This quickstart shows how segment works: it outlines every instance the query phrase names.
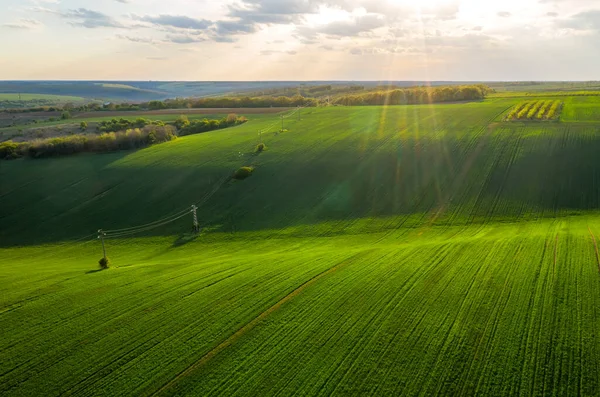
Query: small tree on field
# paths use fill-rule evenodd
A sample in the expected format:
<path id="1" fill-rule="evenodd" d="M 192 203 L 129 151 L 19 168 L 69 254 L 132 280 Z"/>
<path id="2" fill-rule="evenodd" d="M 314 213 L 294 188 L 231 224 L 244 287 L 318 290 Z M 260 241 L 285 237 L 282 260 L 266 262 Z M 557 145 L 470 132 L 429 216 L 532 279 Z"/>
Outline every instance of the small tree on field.
<path id="1" fill-rule="evenodd" d="M 70 119 L 71 117 L 71 115 L 69 111 L 64 111 L 61 115 L 61 119 L 63 120 Z"/>
<path id="2" fill-rule="evenodd" d="M 88 127 L 88 123 L 84 121 L 83 120 L 80 124 L 80 130 L 82 131 L 86 131 Z"/>
<path id="3" fill-rule="evenodd" d="M 110 266 L 110 260 L 106 257 L 106 258 L 104 257 L 100 259 L 98 263 L 99 263 L 100 268 L 103 270 L 108 269 Z"/>
<path id="4" fill-rule="evenodd" d="M 255 153 L 260 153 L 266 150 L 267 148 L 265 144 L 264 143 L 260 143 L 256 146 Z"/>
<path id="5" fill-rule="evenodd" d="M 232 177 L 237 180 L 243 180 L 247 178 L 252 175 L 254 169 L 255 168 L 247 166 L 243 166 L 245 167 L 241 167 L 237 170 L 235 172 Z"/>

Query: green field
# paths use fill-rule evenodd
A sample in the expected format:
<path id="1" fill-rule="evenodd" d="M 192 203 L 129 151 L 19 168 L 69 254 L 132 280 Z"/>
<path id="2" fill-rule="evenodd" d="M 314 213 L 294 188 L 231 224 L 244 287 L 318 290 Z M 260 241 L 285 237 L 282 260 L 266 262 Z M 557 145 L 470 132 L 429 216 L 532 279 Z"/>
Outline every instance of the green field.
<path id="1" fill-rule="evenodd" d="M 40 94 L 34 93 L 0 93 L 0 109 L 6 109 L 23 108 L 47 106 L 60 105 L 67 103 L 81 103 L 87 100 L 82 97 L 61 95 Z"/>
<path id="2" fill-rule="evenodd" d="M 0 161 L 0 280 L 0 352 L 0 394 L 9 396 L 52 395 L 486 395 L 598 395 L 600 359 L 600 258 L 597 245 L 600 232 L 600 138 L 594 114 L 600 114 L 600 102 L 594 97 L 560 97 L 565 104 L 559 122 L 500 122 L 510 109 L 529 98 L 497 98 L 479 103 L 411 106 L 310 108 L 285 119 L 281 134 L 278 115 L 249 115 L 250 121 L 240 126 L 186 137 L 138 151 L 37 160 Z M 97 271 L 102 250 L 95 231 L 127 228 L 174 216 L 196 202 L 202 234 L 191 236 L 192 214 L 136 234 L 114 231 L 105 243 L 113 268 Z M 254 166 L 254 175 L 240 182 L 227 179 L 239 166 Z M 258 131 L 270 127 L 261 137 L 268 149 L 257 156 Z"/>
<path id="3" fill-rule="evenodd" d="M 23 93 L 25 94 L 9 93 L 0 93 L 0 101 L 20 101 L 18 100 L 26 101 L 43 100 L 47 101 L 66 102 L 75 102 L 85 100 L 81 97 L 69 96 L 58 95 L 38 94 L 31 94 Z"/>

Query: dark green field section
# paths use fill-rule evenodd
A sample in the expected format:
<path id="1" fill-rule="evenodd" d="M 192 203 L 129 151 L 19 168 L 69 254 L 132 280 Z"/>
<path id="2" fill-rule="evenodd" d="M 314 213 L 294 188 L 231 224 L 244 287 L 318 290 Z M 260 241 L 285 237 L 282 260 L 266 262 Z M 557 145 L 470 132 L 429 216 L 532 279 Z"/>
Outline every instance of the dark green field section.
<path id="1" fill-rule="evenodd" d="M 561 120 L 543 122 L 499 121 L 522 98 L 489 100 L 479 103 L 413 106 L 312 108 L 284 120 L 285 132 L 278 133 L 279 115 L 257 115 L 241 126 L 186 137 L 138 151 L 0 162 L 0 396 L 64 395 L 209 396 L 365 395 L 440 396 L 555 396 L 600 394 L 600 257 L 600 125 L 582 115 L 587 98 L 565 97 Z M 197 203 L 201 234 L 191 235 L 192 214 L 138 235 L 105 240 L 112 268 L 97 270 L 102 250 L 95 231 L 126 228 L 159 220 Z M 241 166 L 254 166 L 253 175 L 241 181 L 228 178 Z M 268 150 L 256 155 L 260 129 L 272 127 L 261 136 Z"/>
<path id="2" fill-rule="evenodd" d="M 272 118 L 252 121 L 241 127 L 183 138 L 134 153 L 74 156 L 69 158 L 42 160 L 20 160 L 0 163 L 1 196 L 0 219 L 5 226 L 0 232 L 3 245 L 48 242 L 86 235 L 100 228 L 116 229 L 154 221 L 210 196 L 199 209 L 200 223 L 220 231 L 266 231 L 292 227 L 312 233 L 314 224 L 342 222 L 339 231 L 347 230 L 348 224 L 368 218 L 391 218 L 389 227 L 426 221 L 441 224 L 484 222 L 492 220 L 513 221 L 597 210 L 600 203 L 600 142 L 598 126 L 574 123 L 553 123 L 530 125 L 488 122 L 509 107 L 504 103 L 376 108 L 341 108 L 306 110 L 301 120 L 289 119 L 289 131 L 281 134 L 267 133 L 263 138 L 269 150 L 255 157 L 253 152 L 258 140 L 258 130 L 272 122 Z M 243 182 L 222 182 L 239 167 L 252 164 L 256 169 L 251 179 Z M 156 232 L 169 235 L 182 229 L 179 223 Z"/>

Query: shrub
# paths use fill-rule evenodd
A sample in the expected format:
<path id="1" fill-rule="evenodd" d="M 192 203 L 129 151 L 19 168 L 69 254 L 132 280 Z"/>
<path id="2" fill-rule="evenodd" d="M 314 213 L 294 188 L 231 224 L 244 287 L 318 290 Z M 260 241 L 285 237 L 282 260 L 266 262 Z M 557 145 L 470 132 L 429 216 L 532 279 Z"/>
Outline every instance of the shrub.
<path id="1" fill-rule="evenodd" d="M 260 143 L 256 146 L 255 153 L 260 153 L 266 150 L 267 148 L 265 144 L 264 143 Z"/>
<path id="2" fill-rule="evenodd" d="M 176 132 L 173 126 L 147 126 L 142 129 L 133 129 L 125 131 L 105 133 L 98 135 L 85 135 L 81 134 L 55 138 L 41 139 L 30 142 L 20 143 L 6 142 L 0 145 L 0 158 L 15 158 L 15 155 L 21 156 L 26 155 L 33 158 L 40 158 L 73 154 L 83 152 L 106 152 L 138 148 L 143 147 L 176 139 Z"/>
<path id="3" fill-rule="evenodd" d="M 239 117 L 234 114 L 231 114 L 226 117 L 218 120 L 216 119 L 209 120 L 205 118 L 201 120 L 194 120 L 185 127 L 180 129 L 179 134 L 180 136 L 195 134 L 215 130 L 224 128 L 245 123 L 248 119 L 244 117 Z"/>
<path id="4" fill-rule="evenodd" d="M 185 115 L 181 115 L 175 120 L 174 125 L 178 130 L 180 130 L 190 125 L 190 122 L 187 116 Z"/>
<path id="5" fill-rule="evenodd" d="M 110 261 L 108 257 L 102 257 L 98 262 L 101 269 L 104 270 L 108 269 L 110 266 Z"/>
<path id="6" fill-rule="evenodd" d="M 228 125 L 232 125 L 236 123 L 236 121 L 238 118 L 236 114 L 230 113 L 232 114 L 228 114 L 228 115 L 226 118 L 226 122 Z"/>
<path id="7" fill-rule="evenodd" d="M 84 121 L 83 120 L 80 124 L 80 129 L 81 131 L 85 131 L 88 127 L 88 123 Z"/>
<path id="8" fill-rule="evenodd" d="M 8 141 L 0 143 L 0 158 L 5 159 L 13 159 L 21 157 L 20 148 L 20 144 L 12 141 Z"/>
<path id="9" fill-rule="evenodd" d="M 71 118 L 71 115 L 69 111 L 64 111 L 63 113 L 62 111 L 61 118 L 62 120 L 66 120 Z"/>
<path id="10" fill-rule="evenodd" d="M 244 166 L 235 171 L 233 178 L 237 180 L 243 180 L 247 178 L 253 174 L 254 168 L 248 166 Z"/>
<path id="11" fill-rule="evenodd" d="M 109 121 L 103 121 L 99 123 L 97 129 L 101 132 L 111 132 L 124 131 L 131 128 L 142 128 L 149 125 L 164 126 L 164 122 L 160 121 L 155 121 L 147 119 L 142 118 L 138 118 L 133 121 L 126 119 L 122 118 L 118 119 L 114 118 Z"/>

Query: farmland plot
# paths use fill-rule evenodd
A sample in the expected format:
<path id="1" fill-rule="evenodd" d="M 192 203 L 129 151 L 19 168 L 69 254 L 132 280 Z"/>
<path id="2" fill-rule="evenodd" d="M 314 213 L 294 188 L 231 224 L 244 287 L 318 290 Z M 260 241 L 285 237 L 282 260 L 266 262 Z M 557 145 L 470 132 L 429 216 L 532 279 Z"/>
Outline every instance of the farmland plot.
<path id="1" fill-rule="evenodd" d="M 592 97 L 573 97 L 565 101 L 565 105 L 561 119 L 565 121 L 574 122 L 595 122 L 600 121 L 600 97 L 596 96 Z"/>
<path id="2" fill-rule="evenodd" d="M 3 396 L 56 395 L 435 395 L 598 395 L 600 275 L 600 138 L 595 123 L 555 123 L 499 122 L 507 112 L 545 117 L 559 103 L 550 98 L 516 105 L 512 99 L 466 104 L 311 109 L 285 122 L 286 132 L 256 133 L 272 125 L 274 120 L 262 116 L 229 130 L 191 136 L 139 151 L 2 163 L 0 191 L 0 281 L 0 352 L 0 392 Z M 201 235 L 190 236 L 191 215 L 133 238 L 107 239 L 106 246 L 114 268 L 94 271 L 102 250 L 94 232 L 99 228 L 118 229 L 154 221 L 200 200 Z M 242 181 L 220 182 L 241 165 L 255 167 L 252 177 Z M 253 153 L 260 138 L 269 150 Z"/>

